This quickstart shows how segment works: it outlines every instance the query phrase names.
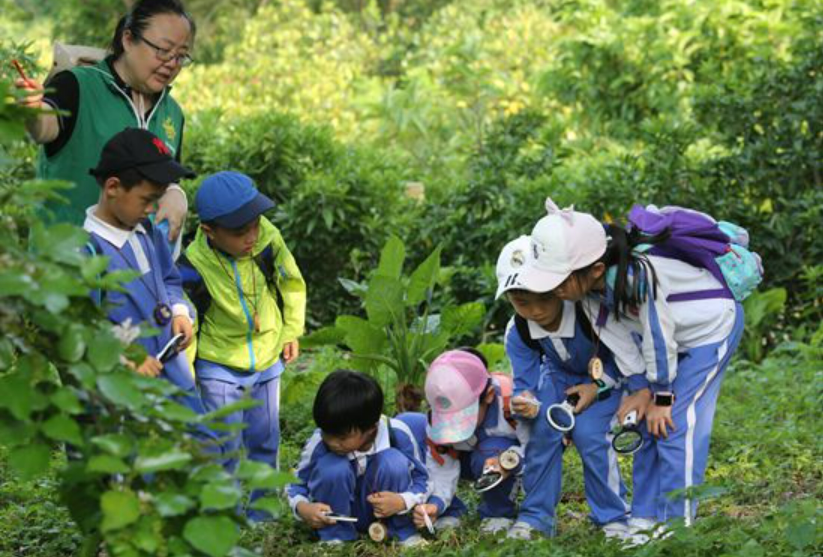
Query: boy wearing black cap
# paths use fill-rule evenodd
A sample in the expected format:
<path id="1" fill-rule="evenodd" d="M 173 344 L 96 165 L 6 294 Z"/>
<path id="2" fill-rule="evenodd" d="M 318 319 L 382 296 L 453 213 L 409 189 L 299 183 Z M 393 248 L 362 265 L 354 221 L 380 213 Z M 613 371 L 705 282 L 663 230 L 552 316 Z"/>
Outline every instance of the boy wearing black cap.
<path id="1" fill-rule="evenodd" d="M 209 412 L 236 402 L 247 396 L 262 403 L 258 407 L 233 413 L 225 419 L 229 423 L 247 425 L 242 432 L 224 439 L 223 448 L 226 468 L 233 471 L 242 448 L 246 449 L 248 458 L 278 467 L 279 431 L 279 377 L 286 365 L 298 356 L 298 338 L 303 334 L 306 297 L 306 286 L 299 269 L 279 231 L 263 214 L 274 207 L 274 203 L 258 191 L 250 177 L 240 173 L 227 171 L 208 176 L 202 183 L 196 195 L 196 206 L 202 224 L 179 262 L 186 290 L 197 308 L 199 326 L 195 369 L 204 404 Z M 251 520 L 265 520 L 271 518 L 263 511 L 250 510 L 247 514 Z M 260 493 L 252 493 L 252 499 L 259 497 Z"/>
<path id="2" fill-rule="evenodd" d="M 192 319 L 182 291 L 182 280 L 173 262 L 165 236 L 153 226 L 148 218 L 169 184 L 194 175 L 190 170 L 175 161 L 165 143 L 147 130 L 129 128 L 113 136 L 104 146 L 97 168 L 90 170 L 101 188 L 98 203 L 87 209 L 84 228 L 90 235 L 89 250 L 92 254 L 108 256 L 109 260 L 107 271 L 131 270 L 139 273 L 139 277 L 126 284 L 126 292 L 106 291 L 105 298 L 109 319 L 115 323 L 158 329 L 160 334 L 136 339 L 147 350 L 148 356 L 136 370 L 140 374 L 153 377 L 161 376 L 178 386 L 187 394 L 181 401 L 196 411 L 203 410 L 188 363 L 183 354 L 173 354 L 163 358 L 164 364 L 156 357 L 175 335 L 182 335 L 181 351 L 192 341 Z M 97 303 L 103 303 L 103 293 L 97 293 Z"/>

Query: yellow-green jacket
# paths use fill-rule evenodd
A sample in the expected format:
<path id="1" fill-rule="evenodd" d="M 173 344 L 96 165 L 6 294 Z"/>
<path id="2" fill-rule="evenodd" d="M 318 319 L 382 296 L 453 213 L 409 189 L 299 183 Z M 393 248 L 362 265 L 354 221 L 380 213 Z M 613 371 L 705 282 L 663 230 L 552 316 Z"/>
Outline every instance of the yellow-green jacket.
<path id="1" fill-rule="evenodd" d="M 266 370 L 277 362 L 285 343 L 298 339 L 303 333 L 305 321 L 306 285 L 294 258 L 288 249 L 278 229 L 266 217 L 261 217 L 259 238 L 250 256 L 235 259 L 212 247 L 201 229 L 186 250 L 181 266 L 184 284 L 192 300 L 198 305 L 195 292 L 198 278 L 203 282 L 210 300 L 204 314 L 198 316 L 199 335 L 197 357 L 239 370 L 254 372 Z M 260 256 L 270 244 L 273 251 L 273 283 L 268 285 L 264 274 L 255 258 Z M 282 297 L 283 311 L 278 307 L 276 289 Z M 254 312 L 258 313 L 259 331 L 255 330 Z"/>

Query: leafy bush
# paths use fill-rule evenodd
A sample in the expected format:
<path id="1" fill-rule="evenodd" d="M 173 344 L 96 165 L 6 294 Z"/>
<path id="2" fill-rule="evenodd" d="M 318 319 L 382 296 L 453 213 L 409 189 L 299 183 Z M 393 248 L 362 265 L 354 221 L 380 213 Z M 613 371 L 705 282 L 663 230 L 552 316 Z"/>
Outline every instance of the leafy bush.
<path id="1" fill-rule="evenodd" d="M 433 291 L 440 275 L 440 247 L 436 248 L 408 277 L 402 275 L 405 258 L 405 246 L 397 237 L 392 236 L 382 250 L 379 265 L 365 285 L 348 280 L 343 282 L 350 292 L 362 299 L 367 319 L 351 315 L 341 315 L 336 318 L 334 326 L 321 329 L 304 339 L 304 345 L 343 344 L 350 350 L 351 364 L 353 368 L 375 375 L 385 368 L 391 370 L 397 385 L 397 411 L 418 411 L 423 396 L 419 393 L 428 364 L 453 342 L 474 331 L 482 321 L 484 308 L 482 304 L 472 302 L 458 306 L 443 305 L 437 313 L 433 304 Z"/>

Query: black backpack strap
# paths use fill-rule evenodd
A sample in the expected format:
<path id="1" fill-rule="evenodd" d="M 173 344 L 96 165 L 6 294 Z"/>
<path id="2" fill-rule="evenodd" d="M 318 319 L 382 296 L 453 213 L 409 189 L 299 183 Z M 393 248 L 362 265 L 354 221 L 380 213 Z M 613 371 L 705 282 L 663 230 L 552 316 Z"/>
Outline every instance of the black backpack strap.
<path id="1" fill-rule="evenodd" d="M 208 310 L 211 304 L 212 298 L 207 286 L 201 275 L 190 261 L 185 253 L 182 253 L 177 261 L 177 265 L 181 276 L 183 288 L 196 309 L 200 323 L 202 324 L 203 317 Z"/>
<path id="2" fill-rule="evenodd" d="M 282 316 L 284 311 L 284 300 L 281 292 L 279 288 L 275 277 L 276 269 L 275 270 L 276 255 L 270 243 L 264 250 L 254 257 L 256 263 L 265 277 L 267 283 L 274 293 L 277 305 Z"/>
<path id="3" fill-rule="evenodd" d="M 540 353 L 541 359 L 545 354 L 544 349 L 538 340 L 532 338 L 529 329 L 527 320 L 519 315 L 514 315 L 515 327 L 522 341 L 531 349 Z"/>

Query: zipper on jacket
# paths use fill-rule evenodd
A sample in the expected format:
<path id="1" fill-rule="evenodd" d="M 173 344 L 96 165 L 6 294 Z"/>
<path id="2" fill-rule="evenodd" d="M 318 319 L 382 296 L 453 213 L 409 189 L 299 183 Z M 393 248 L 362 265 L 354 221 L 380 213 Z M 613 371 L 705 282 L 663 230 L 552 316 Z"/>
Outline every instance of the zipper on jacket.
<path id="1" fill-rule="evenodd" d="M 247 305 L 245 296 L 243 292 L 239 271 L 236 260 L 232 258 L 230 259 L 235 276 L 235 281 L 239 299 L 243 310 L 246 317 L 249 328 L 246 334 L 250 360 L 250 365 L 249 369 L 252 373 L 255 369 L 255 359 L 252 341 L 252 336 L 254 329 L 254 322 Z"/>

